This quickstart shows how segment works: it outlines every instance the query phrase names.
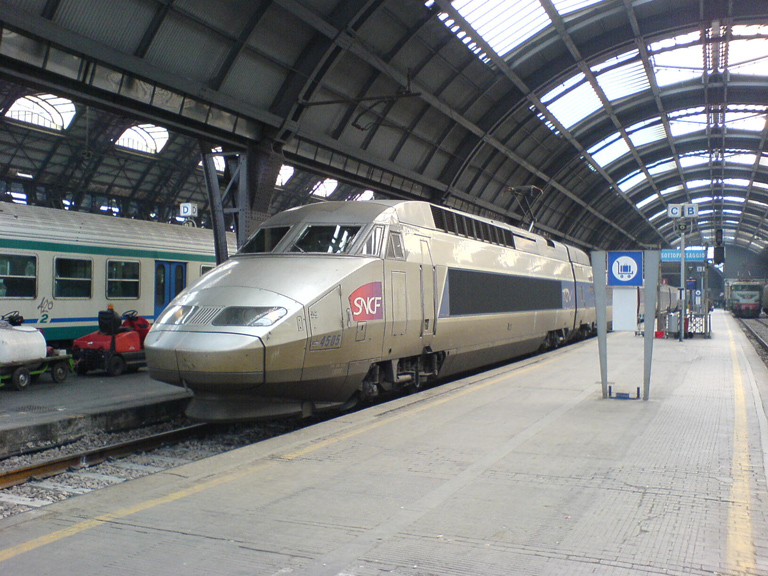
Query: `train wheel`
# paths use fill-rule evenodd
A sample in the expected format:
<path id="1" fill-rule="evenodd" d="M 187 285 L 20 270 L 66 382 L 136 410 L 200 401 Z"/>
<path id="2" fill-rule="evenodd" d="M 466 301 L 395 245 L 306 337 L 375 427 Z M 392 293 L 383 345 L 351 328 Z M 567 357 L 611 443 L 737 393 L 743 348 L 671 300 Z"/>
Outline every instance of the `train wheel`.
<path id="1" fill-rule="evenodd" d="M 12 382 L 17 390 L 24 390 L 28 386 L 31 381 L 31 377 L 29 369 L 25 367 L 19 367 L 12 373 Z"/>
<path id="2" fill-rule="evenodd" d="M 65 361 L 60 361 L 53 364 L 51 368 L 51 376 L 54 382 L 58 383 L 62 383 L 66 380 L 69 373 L 69 369 Z"/>
<path id="3" fill-rule="evenodd" d="M 110 357 L 107 367 L 107 374 L 110 376 L 117 376 L 121 375 L 124 371 L 126 366 L 125 362 L 122 356 L 117 355 Z"/>

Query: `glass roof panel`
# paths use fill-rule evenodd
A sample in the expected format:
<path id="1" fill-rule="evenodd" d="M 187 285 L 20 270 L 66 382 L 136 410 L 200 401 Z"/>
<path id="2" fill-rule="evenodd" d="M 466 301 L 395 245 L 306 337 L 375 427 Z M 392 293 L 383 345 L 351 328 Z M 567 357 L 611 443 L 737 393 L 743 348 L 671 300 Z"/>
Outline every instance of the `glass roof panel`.
<path id="1" fill-rule="evenodd" d="M 338 180 L 328 178 L 318 183 L 314 186 L 312 191 L 312 195 L 321 197 L 326 198 L 330 196 L 335 190 L 338 185 Z"/>
<path id="2" fill-rule="evenodd" d="M 662 196 L 670 194 L 679 191 L 683 189 L 683 185 L 674 185 L 676 186 L 669 187 L 665 189 L 660 191 L 660 193 Z"/>
<path id="3" fill-rule="evenodd" d="M 551 24 L 551 20 L 538 0 L 458 0 L 453 2 L 453 6 L 481 37 L 502 57 Z"/>
<path id="4" fill-rule="evenodd" d="M 621 191 L 625 193 L 642 182 L 645 181 L 646 177 L 644 173 L 640 171 L 636 171 L 623 179 L 619 181 L 618 186 Z"/>
<path id="5" fill-rule="evenodd" d="M 596 79 L 603 90 L 608 100 L 612 101 L 650 89 L 650 85 L 642 63 L 638 61 L 610 70 L 599 75 Z"/>
<path id="6" fill-rule="evenodd" d="M 701 78 L 704 65 L 703 52 L 701 46 L 695 45 L 654 53 L 653 44 L 648 48 L 652 51 L 651 59 L 657 83 L 661 87 L 681 83 L 692 78 Z M 700 34 L 696 32 L 697 39 Z"/>
<path id="7" fill-rule="evenodd" d="M 585 82 L 560 97 L 548 105 L 550 111 L 566 129 L 571 127 L 598 110 L 602 108 L 602 104 L 590 83 Z"/>
<path id="8" fill-rule="evenodd" d="M 275 185 L 280 187 L 285 186 L 290 179 L 293 175 L 295 171 L 294 167 L 284 164 L 281 167 L 281 168 L 277 177 Z"/>
<path id="9" fill-rule="evenodd" d="M 732 40 L 729 44 L 729 56 L 728 69 L 733 74 L 744 74 L 751 75 L 768 76 L 768 39 L 764 38 L 759 38 L 755 39 L 748 39 Z"/>
<path id="10" fill-rule="evenodd" d="M 740 164 L 750 165 L 754 164 L 757 159 L 756 154 L 752 153 L 746 153 L 739 151 L 728 151 L 726 158 L 727 162 L 730 162 Z"/>
<path id="11" fill-rule="evenodd" d="M 5 114 L 7 117 L 18 121 L 36 125 L 59 131 L 64 130 L 69 126 L 76 113 L 75 106 L 71 100 L 51 94 L 36 94 L 22 97 L 16 100 L 9 108 Z"/>
<path id="12" fill-rule="evenodd" d="M 132 150 L 152 154 L 157 154 L 163 149 L 169 138 L 169 134 L 167 129 L 151 124 L 141 124 L 129 128 L 115 141 L 115 145 Z"/>
<path id="13" fill-rule="evenodd" d="M 650 175 L 656 175 L 675 170 L 677 166 L 674 160 L 667 159 L 647 168 Z"/>
<path id="14" fill-rule="evenodd" d="M 613 57 L 591 66 L 590 69 L 593 73 L 598 74 L 607 68 L 612 67 L 631 59 L 636 58 L 639 54 L 639 50 L 633 50 Z"/>
<path id="15" fill-rule="evenodd" d="M 667 211 L 665 210 L 661 210 L 663 211 L 658 212 L 650 217 L 649 216 L 649 221 L 653 221 L 657 219 L 662 216 L 667 214 Z"/>
<path id="16" fill-rule="evenodd" d="M 623 138 L 619 138 L 609 145 L 594 153 L 590 152 L 595 162 L 602 167 L 605 167 L 618 158 L 624 155 L 630 151 L 629 147 Z"/>
<path id="17" fill-rule="evenodd" d="M 557 87 L 551 90 L 541 97 L 541 101 L 546 104 L 557 97 L 564 92 L 572 88 L 581 82 L 585 80 L 585 76 L 583 73 L 579 73 L 570 78 Z"/>
<path id="18" fill-rule="evenodd" d="M 666 137 L 666 132 L 662 124 L 647 127 L 630 134 L 628 135 L 632 143 L 636 148 L 650 143 L 665 139 Z"/>
<path id="19" fill-rule="evenodd" d="M 692 154 L 684 156 L 680 158 L 680 163 L 681 167 L 685 168 L 709 163 L 709 156 L 701 152 L 697 152 Z"/>
<path id="20" fill-rule="evenodd" d="M 692 180 L 686 181 L 686 185 L 688 189 L 697 188 L 705 186 L 708 186 L 712 184 L 712 179 L 698 179 L 696 180 Z"/>
<path id="21" fill-rule="evenodd" d="M 766 112 L 767 108 L 764 106 L 729 106 L 725 116 L 725 123 L 729 128 L 734 129 L 760 132 L 766 127 Z"/>
<path id="22" fill-rule="evenodd" d="M 552 2 L 558 12 L 563 15 L 570 13 L 603 1 L 604 0 L 552 0 Z"/>
<path id="23" fill-rule="evenodd" d="M 650 204 L 655 201 L 659 198 L 657 194 L 654 193 L 636 204 L 636 208 L 640 209 Z"/>

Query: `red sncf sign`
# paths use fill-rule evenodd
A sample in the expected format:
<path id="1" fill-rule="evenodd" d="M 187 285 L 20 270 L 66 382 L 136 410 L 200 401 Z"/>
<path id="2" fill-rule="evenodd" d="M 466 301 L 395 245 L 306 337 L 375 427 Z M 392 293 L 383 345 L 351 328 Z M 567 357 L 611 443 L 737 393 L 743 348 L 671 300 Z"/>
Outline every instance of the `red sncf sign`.
<path id="1" fill-rule="evenodd" d="M 383 319 L 382 282 L 372 282 L 357 288 L 349 297 L 349 301 L 353 319 L 356 321 L 362 321 Z"/>

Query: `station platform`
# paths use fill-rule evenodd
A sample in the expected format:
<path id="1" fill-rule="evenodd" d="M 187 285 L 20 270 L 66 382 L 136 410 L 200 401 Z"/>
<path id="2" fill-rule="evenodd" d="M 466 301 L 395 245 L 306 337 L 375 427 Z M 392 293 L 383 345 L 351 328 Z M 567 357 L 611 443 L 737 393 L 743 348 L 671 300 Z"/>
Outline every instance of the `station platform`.
<path id="1" fill-rule="evenodd" d="M 192 393 L 181 388 L 151 380 L 146 370 L 142 368 L 139 372 L 113 377 L 94 372 L 81 376 L 72 374 L 62 383 L 53 382 L 49 374 L 42 374 L 37 382 L 32 383 L 24 390 L 18 391 L 7 385 L 0 388 L 0 458 L 31 448 L 47 445 L 55 440 L 70 441 L 94 431 L 112 431 L 159 422 L 181 414 Z"/>
<path id="2" fill-rule="evenodd" d="M 0 574 L 77 575 L 130 574 L 345 576 L 658 575 L 768 574 L 768 489 L 766 478 L 768 371 L 730 314 L 714 312 L 712 338 L 655 339 L 649 400 L 603 399 L 595 339 L 353 413 L 247 447 L 0 520 Z M 608 335 L 609 378 L 615 391 L 633 393 L 642 384 L 643 340 L 630 332 Z"/>

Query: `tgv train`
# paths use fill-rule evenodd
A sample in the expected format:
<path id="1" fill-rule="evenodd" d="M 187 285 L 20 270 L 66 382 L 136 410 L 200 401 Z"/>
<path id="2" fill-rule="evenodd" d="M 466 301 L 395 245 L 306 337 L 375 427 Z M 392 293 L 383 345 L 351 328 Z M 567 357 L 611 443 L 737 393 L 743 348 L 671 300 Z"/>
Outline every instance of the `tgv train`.
<path id="1" fill-rule="evenodd" d="M 18 310 L 26 322 L 40 329 L 48 342 L 68 346 L 72 340 L 98 329 L 97 314 L 111 303 L 119 313 L 131 309 L 148 319 L 154 319 L 188 283 L 196 280 L 215 264 L 211 231 L 176 225 L 157 223 L 4 202 L 0 204 L 0 314 Z M 232 252 L 235 248 L 233 234 L 230 243 Z"/>
<path id="2" fill-rule="evenodd" d="M 419 201 L 323 202 L 293 209 L 269 218 L 234 256 L 182 292 L 154 324 L 146 340 L 148 369 L 154 379 L 189 388 L 195 393 L 186 414 L 199 420 L 242 420 L 335 407 L 407 386 L 418 388 L 431 378 L 446 376 L 557 345 L 593 332 L 596 324 L 591 264 L 585 252 L 517 228 Z"/>

